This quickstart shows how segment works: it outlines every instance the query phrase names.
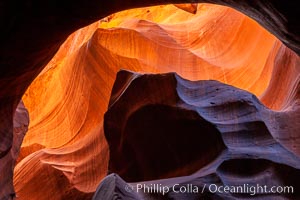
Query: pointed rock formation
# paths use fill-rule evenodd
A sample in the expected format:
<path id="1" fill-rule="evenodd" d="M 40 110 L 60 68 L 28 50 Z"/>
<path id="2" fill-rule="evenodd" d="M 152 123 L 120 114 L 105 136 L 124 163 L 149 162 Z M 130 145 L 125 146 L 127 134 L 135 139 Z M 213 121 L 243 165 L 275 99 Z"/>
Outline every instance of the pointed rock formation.
<path id="1" fill-rule="evenodd" d="M 29 114 L 23 103 L 23 101 L 20 101 L 15 112 L 14 111 L 13 126 L 13 141 L 12 146 L 9 147 L 6 152 L 0 151 L 0 157 L 1 161 L 0 168 L 0 198 L 4 200 L 8 199 L 13 198 L 15 197 L 15 193 L 10 186 L 11 185 L 13 184 L 12 181 L 14 167 L 19 154 L 20 148 L 21 145 L 24 137 L 28 130 L 29 124 Z M 4 194 L 5 193 L 9 195 L 4 198 L 1 198 Z"/>
<path id="2" fill-rule="evenodd" d="M 131 185 L 128 184 L 121 178 L 116 174 L 110 174 L 103 180 L 97 189 L 93 197 L 93 200 L 104 200 L 117 199 L 136 200 L 140 200 L 141 198 L 138 194 L 134 192 L 134 190 Z"/>

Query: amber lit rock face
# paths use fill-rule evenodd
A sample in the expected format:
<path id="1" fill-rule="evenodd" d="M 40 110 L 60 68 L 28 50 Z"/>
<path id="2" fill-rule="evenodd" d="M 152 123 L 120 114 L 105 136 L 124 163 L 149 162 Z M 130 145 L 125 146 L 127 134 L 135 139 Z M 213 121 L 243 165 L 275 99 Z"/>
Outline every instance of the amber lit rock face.
<path id="1" fill-rule="evenodd" d="M 119 174 L 122 178 L 130 182 L 144 181 L 133 184 L 133 188 L 139 188 L 138 184 L 145 184 L 144 189 L 154 184 L 161 184 L 171 187 L 175 184 L 187 185 L 192 184 L 202 190 L 205 184 L 211 184 L 233 186 L 238 186 L 246 183 L 250 186 L 263 185 L 271 186 L 280 184 L 293 185 L 295 191 L 300 190 L 300 185 L 298 181 L 300 177 L 300 161 L 299 154 L 292 152 L 274 138 L 283 137 L 285 133 L 273 127 L 284 126 L 287 131 L 289 126 L 300 126 L 275 120 L 285 118 L 286 112 L 274 112 L 263 106 L 255 96 L 250 93 L 216 81 L 191 81 L 185 80 L 173 73 L 152 75 L 147 74 L 143 75 L 125 71 L 120 71 L 117 76 L 109 106 L 104 118 L 104 131 L 110 148 L 109 171 Z M 93 199 L 108 199 L 107 197 L 115 193 L 123 199 L 131 198 L 137 190 L 121 192 L 125 186 L 118 176 L 111 175 L 101 183 Z M 203 198 L 214 195 L 214 189 L 204 188 L 204 192 L 185 193 L 179 194 L 175 191 L 171 190 L 165 194 L 165 198 L 176 199 L 188 199 Z M 157 198 L 164 193 L 156 188 L 156 192 L 144 192 L 140 190 L 133 199 L 140 199 L 142 195 L 146 199 Z M 221 199 L 225 198 L 238 199 L 242 197 L 251 197 L 251 194 L 226 194 L 219 193 Z M 300 197 L 298 192 L 292 194 L 281 194 L 282 199 L 296 199 Z M 266 199 L 275 198 L 275 194 L 261 194 L 255 196 Z M 295 140 L 287 138 L 286 143 L 293 144 Z M 298 113 L 290 112 L 291 117 L 297 118 Z M 173 177 L 182 177 L 175 179 L 165 179 Z M 149 180 L 157 180 L 155 181 L 145 182 Z"/>
<path id="2" fill-rule="evenodd" d="M 232 9 L 215 5 L 201 4 L 193 4 L 179 5 L 180 1 L 169 2 L 177 5 L 153 7 L 116 13 L 121 10 L 164 3 L 160 1 L 93 1 L 59 2 L 46 0 L 42 2 L 26 2 L 4 1 L 0 7 L 1 30 L 0 61 L 0 111 L 1 115 L 0 126 L 0 173 L 5 175 L 5 179 L 0 179 L 0 199 L 10 199 L 14 196 L 13 181 L 19 199 L 90 199 L 99 183 L 108 173 L 109 150 L 103 129 L 103 116 L 108 107 L 111 92 L 118 70 L 125 69 L 140 72 L 162 73 L 174 71 L 187 80 L 208 80 L 213 79 L 248 91 L 258 96 L 268 108 L 285 113 L 275 115 L 273 121 L 281 123 L 274 123 L 268 127 L 277 141 L 290 151 L 299 155 L 299 141 L 298 137 L 299 113 L 299 52 L 298 6 L 296 1 L 222 1 L 216 0 L 211 2 L 230 6 L 250 16 L 279 38 L 279 40 L 261 27 L 254 21 Z M 125 132 L 135 129 L 130 136 L 133 140 L 141 132 L 143 127 L 135 127 L 135 122 L 140 118 L 145 121 L 154 114 L 162 116 L 156 125 L 167 123 L 179 122 L 177 127 L 166 126 L 166 132 L 187 129 L 185 116 L 197 130 L 200 122 L 202 128 L 214 132 L 213 139 L 218 138 L 218 131 L 212 127 L 210 122 L 193 111 L 188 111 L 179 107 L 174 108 L 164 107 L 157 109 L 150 106 L 140 110 L 129 119 Z M 151 179 L 155 177 L 179 176 L 193 172 L 197 167 L 205 165 L 218 155 L 223 148 L 221 141 L 218 148 L 209 155 L 194 157 L 187 157 L 189 150 L 180 156 L 181 162 L 173 169 L 166 167 L 160 171 L 150 171 L 148 164 L 142 167 L 148 172 L 142 176 L 140 172 L 131 180 Z M 20 100 L 26 90 L 23 100 L 30 116 L 29 130 L 20 148 L 23 136 L 14 130 L 13 116 Z M 184 167 L 186 162 L 197 162 L 200 157 L 204 157 L 199 165 Z M 28 125 L 27 121 L 25 125 L 16 129 L 23 133 Z M 210 142 L 202 150 L 211 151 Z M 77 31 L 75 30 L 103 18 L 103 19 Z M 203 139 L 196 136 L 192 130 L 190 136 L 196 139 Z M 170 144 L 178 151 L 176 140 Z M 17 158 L 17 165 L 13 176 L 13 169 Z M 149 129 L 147 135 L 156 130 Z"/>

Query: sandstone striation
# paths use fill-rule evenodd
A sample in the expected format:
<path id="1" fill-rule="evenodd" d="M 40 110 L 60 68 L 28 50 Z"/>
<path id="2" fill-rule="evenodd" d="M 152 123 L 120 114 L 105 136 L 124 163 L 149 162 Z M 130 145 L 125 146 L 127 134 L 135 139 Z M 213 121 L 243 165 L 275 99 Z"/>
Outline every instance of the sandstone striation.
<path id="1" fill-rule="evenodd" d="M 18 163 L 15 169 L 14 182 L 18 198 L 23 199 L 64 199 L 71 198 L 90 199 L 98 184 L 107 173 L 109 149 L 103 134 L 103 115 L 107 108 L 110 93 L 117 72 L 123 68 L 134 71 L 155 73 L 176 72 L 182 77 L 192 80 L 205 80 L 214 79 L 246 90 L 258 96 L 267 107 L 279 111 L 285 111 L 284 115 L 276 115 L 276 120 L 283 122 L 272 127 L 275 139 L 292 152 L 299 155 L 297 127 L 299 112 L 299 48 L 298 3 L 292 0 L 260 1 L 224 1 L 220 0 L 206 1 L 196 1 L 188 5 L 177 5 L 181 3 L 190 3 L 190 1 L 71 1 L 31 1 L 21 2 L 4 0 L 0 7 L 1 42 L 0 49 L 0 116 L 0 175 L 0 199 L 11 199 L 14 195 L 13 180 L 13 170 L 16 158 Z M 21 99 L 27 89 L 23 99 L 30 116 L 30 125 L 28 133 L 23 142 L 19 158 L 16 156 L 23 137 L 14 131 L 13 117 Z M 113 14 L 120 10 L 174 2 L 179 9 L 173 5 L 155 7 Z M 204 4 L 194 5 L 198 2 L 206 2 L 224 5 L 237 9 L 256 21 L 254 21 L 229 8 Z M 67 38 L 72 32 L 94 22 L 95 23 L 78 31 Z M 271 32 L 264 30 L 256 22 Z M 47 182 L 44 177 L 51 177 Z M 190 118 L 195 115 L 189 112 Z"/>
<path id="2" fill-rule="evenodd" d="M 134 182 L 132 191 L 125 192 L 131 199 L 160 199 L 162 191 L 138 193 L 136 198 L 132 198 L 136 185 L 142 183 L 149 187 L 154 184 L 172 187 L 172 184 L 188 185 L 192 184 L 197 186 L 201 192 L 205 184 L 237 186 L 245 184 L 252 185 L 266 185 L 270 187 L 282 184 L 294 187 L 294 194 L 267 194 L 263 192 L 254 196 L 260 199 L 268 199 L 280 197 L 280 199 L 295 199 L 299 198 L 300 161 L 298 148 L 291 149 L 283 147 L 279 138 L 293 134 L 288 127 L 292 126 L 299 129 L 299 124 L 295 123 L 285 122 L 281 119 L 286 118 L 287 112 L 295 122 L 299 121 L 298 112 L 290 112 L 286 111 L 274 112 L 263 106 L 255 96 L 250 93 L 216 81 L 188 81 L 173 73 L 152 75 L 148 74 L 138 74 L 122 70 L 118 75 L 112 91 L 109 108 L 104 117 L 104 131 L 110 148 L 109 171 L 118 174 L 127 181 Z M 214 199 L 239 199 L 243 197 L 251 197 L 250 192 L 246 194 L 215 194 L 204 188 L 204 192 L 177 193 L 171 190 L 164 195 L 164 199 L 197 199 L 207 197 Z M 95 195 L 94 199 L 100 196 L 105 200 L 109 193 L 113 192 L 124 195 L 123 199 L 127 199 L 126 195 L 118 190 L 123 186 L 120 177 L 116 176 L 114 185 L 106 195 L 100 189 Z M 283 144 L 294 144 L 296 140 L 292 138 L 286 139 Z M 286 132 L 273 128 L 278 126 L 285 126 Z M 108 187 L 106 180 L 99 187 Z"/>

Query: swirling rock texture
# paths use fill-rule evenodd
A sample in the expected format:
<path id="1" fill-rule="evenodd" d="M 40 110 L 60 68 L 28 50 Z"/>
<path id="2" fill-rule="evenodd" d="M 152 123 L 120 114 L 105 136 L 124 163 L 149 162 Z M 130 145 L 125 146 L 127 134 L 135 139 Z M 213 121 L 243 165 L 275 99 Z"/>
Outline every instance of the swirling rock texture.
<path id="1" fill-rule="evenodd" d="M 300 163 L 299 153 L 284 147 L 274 138 L 283 134 L 282 130 L 274 127 L 282 126 L 288 129 L 296 124 L 279 120 L 285 118 L 286 112 L 275 112 L 263 106 L 253 94 L 216 81 L 188 81 L 173 73 L 154 75 L 142 75 L 124 71 L 120 71 L 113 88 L 108 110 L 104 118 L 104 130 L 110 149 L 109 169 L 128 181 L 133 182 L 144 181 L 139 183 L 144 185 L 145 191 L 154 185 L 158 185 L 162 188 L 167 186 L 171 188 L 176 183 L 179 187 L 191 185 L 198 188 L 199 192 L 189 192 L 181 193 L 171 190 L 165 194 L 156 187 L 156 191 L 135 193 L 126 191 L 121 178 L 115 175 L 111 175 L 104 180 L 95 195 L 94 199 L 114 199 L 109 197 L 113 195 L 124 199 L 158 199 L 162 196 L 166 199 L 238 199 L 252 196 L 249 194 L 213 194 L 203 185 L 208 184 L 239 186 L 246 183 L 250 186 L 259 184 L 271 186 L 283 184 L 288 185 L 293 185 L 295 194 L 287 194 L 256 194 L 256 198 L 263 199 L 272 199 L 278 197 L 282 199 L 300 199 L 299 193 Z M 291 117 L 299 121 L 298 112 L 290 112 Z M 296 141 L 289 139 L 287 143 L 292 144 Z M 171 177 L 181 177 L 174 179 L 165 179 Z M 132 188 L 138 188 L 134 183 Z"/>
<path id="2" fill-rule="evenodd" d="M 283 134 L 274 131 L 274 136 L 285 148 L 298 155 L 299 151 L 297 131 L 297 109 L 299 94 L 299 48 L 298 7 L 295 1 L 216 1 L 211 2 L 236 8 L 254 19 L 278 37 L 288 48 L 250 19 L 228 8 L 209 5 L 194 5 L 177 6 L 184 10 L 179 10 L 172 6 L 163 6 L 156 8 L 148 8 L 110 15 L 118 10 L 167 3 L 184 3 L 184 1 L 87 1 L 64 2 L 48 1 L 39 2 L 33 1 L 20 2 L 12 1 L 1 1 L 1 27 L 5 27 L 1 34 L 0 110 L 1 114 L 0 129 L 1 139 L 0 143 L 1 163 L 0 199 L 11 199 L 14 195 L 12 180 L 14 158 L 10 158 L 9 152 L 17 152 L 21 139 L 13 130 L 13 116 L 19 102 L 27 87 L 32 84 L 23 98 L 30 115 L 30 129 L 23 143 L 14 176 L 14 183 L 19 199 L 90 199 L 101 179 L 106 175 L 109 156 L 108 146 L 104 137 L 102 125 L 103 115 L 107 108 L 110 93 L 117 71 L 122 68 L 138 71 L 158 73 L 162 72 L 175 71 L 185 78 L 193 80 L 204 79 L 215 79 L 249 91 L 259 96 L 265 106 L 286 114 L 276 116 L 274 121 L 283 121 L 272 128 L 280 130 Z M 104 19 L 71 35 L 61 48 L 62 43 L 71 32 L 100 18 Z M 32 80 L 40 73 L 33 84 Z M 186 169 L 187 174 L 193 170 Z M 54 55 L 60 46 L 59 52 Z M 290 123 L 295 125 L 285 126 Z"/>

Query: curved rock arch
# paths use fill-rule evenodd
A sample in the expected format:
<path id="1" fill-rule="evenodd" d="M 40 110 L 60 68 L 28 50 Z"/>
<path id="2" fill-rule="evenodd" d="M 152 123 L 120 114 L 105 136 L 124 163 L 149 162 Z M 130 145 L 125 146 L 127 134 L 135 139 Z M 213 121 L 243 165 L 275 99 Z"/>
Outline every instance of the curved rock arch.
<path id="1" fill-rule="evenodd" d="M 7 157 L 6 153 L 9 152 L 13 145 L 13 135 L 12 120 L 14 111 L 26 89 L 56 52 L 59 47 L 69 34 L 79 28 L 117 11 L 130 8 L 171 3 L 190 3 L 203 2 L 212 3 L 229 6 L 234 8 L 253 18 L 275 35 L 289 47 L 299 54 L 299 31 L 297 19 L 299 14 L 297 2 L 291 0 L 287 1 L 278 0 L 274 1 L 239 1 L 235 0 L 189 1 L 179 0 L 169 1 L 155 0 L 157 1 L 112 1 L 100 1 L 78 2 L 70 1 L 62 3 L 58 1 L 47 1 L 42 3 L 36 2 L 26 2 L 8 1 L 2 2 L 1 11 L 1 25 L 4 29 L 1 34 L 1 44 L 0 51 L 1 55 L 0 94 L 0 109 L 1 117 L 0 128 L 1 142 L 0 144 L 1 164 Z M 13 193 L 12 181 L 11 179 L 13 162 L 9 162 L 5 165 L 1 165 L 0 169 L 1 173 L 6 172 L 9 174 L 6 180 L 1 181 L 1 185 L 0 197 L 7 197 L 7 195 Z"/>

